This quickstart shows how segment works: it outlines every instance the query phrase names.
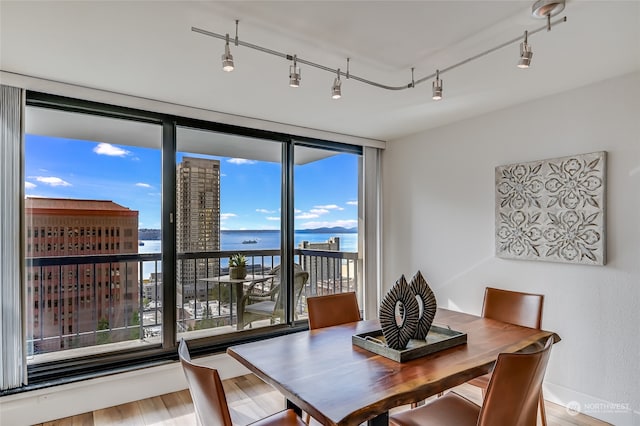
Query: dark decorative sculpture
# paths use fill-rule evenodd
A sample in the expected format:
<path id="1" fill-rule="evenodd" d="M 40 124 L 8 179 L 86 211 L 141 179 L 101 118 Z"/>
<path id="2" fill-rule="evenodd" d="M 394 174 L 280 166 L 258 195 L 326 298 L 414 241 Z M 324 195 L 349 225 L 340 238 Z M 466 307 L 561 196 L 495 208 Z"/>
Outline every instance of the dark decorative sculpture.
<path id="1" fill-rule="evenodd" d="M 414 340 L 415 339 L 425 340 L 433 321 L 436 313 L 437 305 L 435 295 L 419 270 L 411 280 L 409 284 L 410 287 L 414 293 L 419 306 L 420 311 L 416 329 L 413 335 Z"/>
<path id="2" fill-rule="evenodd" d="M 383 298 L 380 309 L 379 316 L 383 334 L 388 347 L 393 349 L 400 350 L 405 349 L 410 340 L 413 336 L 418 323 L 419 311 L 419 306 L 414 293 L 406 281 L 404 274 L 401 277 Z"/>

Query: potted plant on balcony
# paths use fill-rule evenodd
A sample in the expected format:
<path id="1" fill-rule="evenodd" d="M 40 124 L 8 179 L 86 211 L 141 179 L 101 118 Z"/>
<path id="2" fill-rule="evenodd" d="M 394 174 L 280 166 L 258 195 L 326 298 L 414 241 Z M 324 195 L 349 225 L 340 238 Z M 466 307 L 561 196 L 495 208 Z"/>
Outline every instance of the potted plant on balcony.
<path id="1" fill-rule="evenodd" d="M 230 256 L 229 265 L 229 275 L 231 279 L 243 279 L 247 276 L 246 265 L 247 261 L 245 256 L 240 253 L 236 253 Z"/>

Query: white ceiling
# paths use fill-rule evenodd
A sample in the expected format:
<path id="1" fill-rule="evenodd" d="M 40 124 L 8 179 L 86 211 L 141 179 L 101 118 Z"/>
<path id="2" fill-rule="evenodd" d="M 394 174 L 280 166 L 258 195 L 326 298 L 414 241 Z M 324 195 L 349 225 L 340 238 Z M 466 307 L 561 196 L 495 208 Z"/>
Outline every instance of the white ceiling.
<path id="1" fill-rule="evenodd" d="M 0 66 L 1 70 L 206 109 L 376 139 L 391 140 L 423 130 L 620 75 L 640 69 L 640 1 L 568 1 L 564 13 L 569 21 L 530 37 L 534 53 L 531 69 L 517 70 L 518 44 L 512 45 L 442 75 L 445 98 L 438 103 L 431 100 L 431 81 L 403 91 L 386 91 L 351 80 L 343 82 L 343 99 L 330 99 L 332 74 L 303 65 L 301 88 L 288 88 L 288 63 L 282 59 L 242 47 L 231 46 L 237 69 L 231 73 L 222 73 L 220 62 L 224 42 L 191 31 L 192 26 L 219 33 L 235 33 L 234 19 L 240 19 L 240 39 L 335 68 L 345 68 L 346 57 L 351 57 L 351 73 L 395 87 L 411 82 L 410 68 L 415 67 L 416 79 L 444 68 L 545 24 L 530 17 L 530 1 L 258 1 L 212 2 L 178 1 L 1 1 L 0 6 Z"/>

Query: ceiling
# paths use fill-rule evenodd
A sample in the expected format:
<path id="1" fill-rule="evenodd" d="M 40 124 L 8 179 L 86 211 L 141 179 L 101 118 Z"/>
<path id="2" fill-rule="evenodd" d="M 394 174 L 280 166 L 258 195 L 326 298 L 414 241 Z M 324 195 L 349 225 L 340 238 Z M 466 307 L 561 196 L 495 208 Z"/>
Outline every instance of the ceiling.
<path id="1" fill-rule="evenodd" d="M 220 62 L 224 41 L 190 31 L 192 27 L 234 35 L 236 18 L 240 20 L 239 39 L 344 71 L 349 56 L 352 74 L 395 87 L 411 82 L 411 66 L 417 79 L 456 63 L 545 25 L 530 15 L 532 2 L 526 1 L 236 1 L 232 2 L 158 1 L 0 1 L 0 68 L 5 71 L 221 112 L 381 140 L 392 140 L 427 129 L 635 71 L 640 69 L 640 1 L 568 1 L 564 13 L 569 21 L 529 37 L 534 53 L 531 69 L 522 70 L 515 67 L 520 49 L 516 43 L 441 75 L 444 82 L 444 100 L 436 102 L 431 99 L 431 80 L 409 90 L 388 91 L 343 78 L 341 100 L 331 100 L 330 89 L 335 75 L 303 65 L 301 88 L 288 88 L 288 61 L 247 48 L 231 46 L 237 68 L 231 73 L 222 72 Z"/>

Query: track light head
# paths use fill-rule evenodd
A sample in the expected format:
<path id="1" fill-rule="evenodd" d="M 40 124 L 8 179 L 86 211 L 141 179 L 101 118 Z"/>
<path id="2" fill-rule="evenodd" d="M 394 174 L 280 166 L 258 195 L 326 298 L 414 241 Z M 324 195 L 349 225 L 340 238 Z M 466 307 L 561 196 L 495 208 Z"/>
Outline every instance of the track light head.
<path id="1" fill-rule="evenodd" d="M 432 99 L 435 100 L 441 100 L 443 96 L 443 82 L 439 77 L 439 70 L 437 70 L 436 73 L 436 80 L 433 81 L 432 86 Z"/>
<path id="2" fill-rule="evenodd" d="M 529 68 L 531 61 L 533 53 L 532 52 L 531 47 L 528 43 L 528 33 L 529 32 L 525 31 L 524 40 L 520 45 L 520 58 L 518 62 L 517 67 L 523 69 Z"/>
<path id="3" fill-rule="evenodd" d="M 340 69 L 337 70 L 337 75 L 335 79 L 331 90 L 332 95 L 332 99 L 340 99 L 341 97 L 341 86 L 340 73 Z"/>
<path id="4" fill-rule="evenodd" d="M 289 79 L 290 79 L 289 85 L 292 87 L 296 88 L 300 86 L 301 75 L 301 71 L 299 67 L 297 65 L 297 57 L 295 54 L 293 58 L 293 63 L 290 67 Z"/>
<path id="5" fill-rule="evenodd" d="M 522 51 L 520 59 L 519 59 L 517 67 L 523 69 L 529 68 L 530 66 L 531 61 L 532 57 L 532 53 L 531 50 L 526 50 Z"/>
<path id="6" fill-rule="evenodd" d="M 228 72 L 230 72 L 234 70 L 234 64 L 233 57 L 230 52 L 229 41 L 229 36 L 227 33 L 226 38 L 225 51 L 221 58 L 222 60 L 222 65 L 223 71 Z"/>

